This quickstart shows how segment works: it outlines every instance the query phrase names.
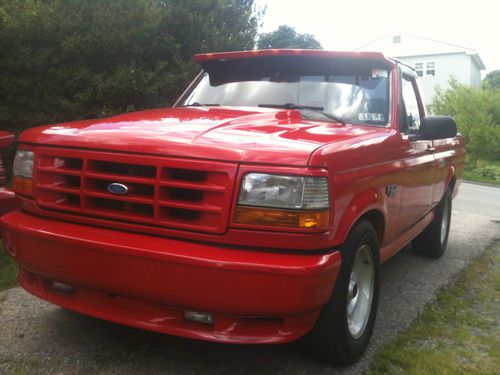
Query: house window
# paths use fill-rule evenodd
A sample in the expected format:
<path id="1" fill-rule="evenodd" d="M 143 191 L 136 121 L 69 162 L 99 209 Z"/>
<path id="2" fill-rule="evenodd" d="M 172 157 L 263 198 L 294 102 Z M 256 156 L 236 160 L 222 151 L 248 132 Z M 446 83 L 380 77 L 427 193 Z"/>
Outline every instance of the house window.
<path id="1" fill-rule="evenodd" d="M 417 74 L 419 78 L 423 76 L 423 63 L 421 62 L 416 62 L 414 66 Z"/>
<path id="2" fill-rule="evenodd" d="M 426 76 L 435 76 L 435 62 L 427 62 L 426 65 Z"/>

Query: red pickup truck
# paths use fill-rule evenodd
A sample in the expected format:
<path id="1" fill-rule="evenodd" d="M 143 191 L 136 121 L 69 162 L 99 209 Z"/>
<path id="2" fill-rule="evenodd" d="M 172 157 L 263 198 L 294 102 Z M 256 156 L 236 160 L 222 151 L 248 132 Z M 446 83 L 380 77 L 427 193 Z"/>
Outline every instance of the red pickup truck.
<path id="1" fill-rule="evenodd" d="M 6 171 L 2 159 L 2 151 L 13 143 L 14 139 L 14 135 L 12 133 L 0 130 L 0 216 L 14 209 L 17 205 L 17 201 L 15 195 L 13 191 L 5 187 L 6 179 Z M 1 239 L 1 232 L 0 237 Z"/>
<path id="2" fill-rule="evenodd" d="M 144 329 L 198 339 L 228 343 L 259 344 L 289 342 L 303 337 L 304 348 L 316 357 L 341 364 L 353 363 L 366 348 L 374 326 L 379 292 L 379 265 L 410 242 L 417 253 L 438 258 L 446 248 L 450 223 L 452 197 L 456 196 L 464 166 L 464 142 L 451 118 L 427 116 L 414 70 L 379 53 L 302 50 L 267 50 L 196 55 L 203 70 L 172 108 L 137 112 L 104 119 L 79 121 L 29 129 L 20 136 L 12 183 L 22 208 L 0 218 L 7 252 L 20 264 L 20 284 L 31 294 L 77 312 Z"/>

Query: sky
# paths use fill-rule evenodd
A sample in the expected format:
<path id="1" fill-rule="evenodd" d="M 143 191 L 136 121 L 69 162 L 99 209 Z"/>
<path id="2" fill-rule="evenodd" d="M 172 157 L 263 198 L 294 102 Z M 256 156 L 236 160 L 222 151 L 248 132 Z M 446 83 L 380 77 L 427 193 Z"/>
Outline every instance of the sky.
<path id="1" fill-rule="evenodd" d="M 266 9 L 261 32 L 274 31 L 280 24 L 286 24 L 295 28 L 297 32 L 313 34 L 326 50 L 352 50 L 385 35 L 395 33 L 407 33 L 470 48 L 477 51 L 486 67 L 486 72 L 500 68 L 500 0 L 412 0 L 300 0 L 256 0 L 257 5 Z"/>

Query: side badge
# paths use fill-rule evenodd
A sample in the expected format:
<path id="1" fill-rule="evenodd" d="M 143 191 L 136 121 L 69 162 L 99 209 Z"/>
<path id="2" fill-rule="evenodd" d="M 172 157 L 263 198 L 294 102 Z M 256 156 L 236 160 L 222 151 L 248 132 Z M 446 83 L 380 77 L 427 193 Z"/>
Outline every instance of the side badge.
<path id="1" fill-rule="evenodd" d="M 395 196 L 397 189 L 397 185 L 388 185 L 386 188 L 386 194 L 388 197 L 392 197 Z"/>

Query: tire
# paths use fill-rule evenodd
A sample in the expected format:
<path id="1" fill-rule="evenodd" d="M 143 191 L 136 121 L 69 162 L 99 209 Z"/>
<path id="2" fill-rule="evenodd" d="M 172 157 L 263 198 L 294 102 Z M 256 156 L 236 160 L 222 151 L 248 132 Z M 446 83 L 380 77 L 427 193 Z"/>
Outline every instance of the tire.
<path id="1" fill-rule="evenodd" d="M 366 220 L 362 220 L 354 226 L 345 243 L 341 248 L 342 256 L 341 268 L 333 291 L 329 301 L 322 309 L 314 328 L 302 340 L 302 346 L 307 354 L 326 362 L 342 366 L 346 366 L 356 362 L 366 349 L 372 333 L 376 317 L 379 291 L 379 246 L 378 237 L 372 224 Z"/>
<path id="2" fill-rule="evenodd" d="M 438 205 L 435 210 L 435 216 L 433 220 L 420 235 L 417 236 L 412 242 L 413 251 L 417 254 L 422 255 L 427 257 L 438 258 L 442 257 L 446 250 L 448 239 L 451 220 L 451 210 L 452 206 L 451 189 L 447 188 L 440 203 Z"/>

